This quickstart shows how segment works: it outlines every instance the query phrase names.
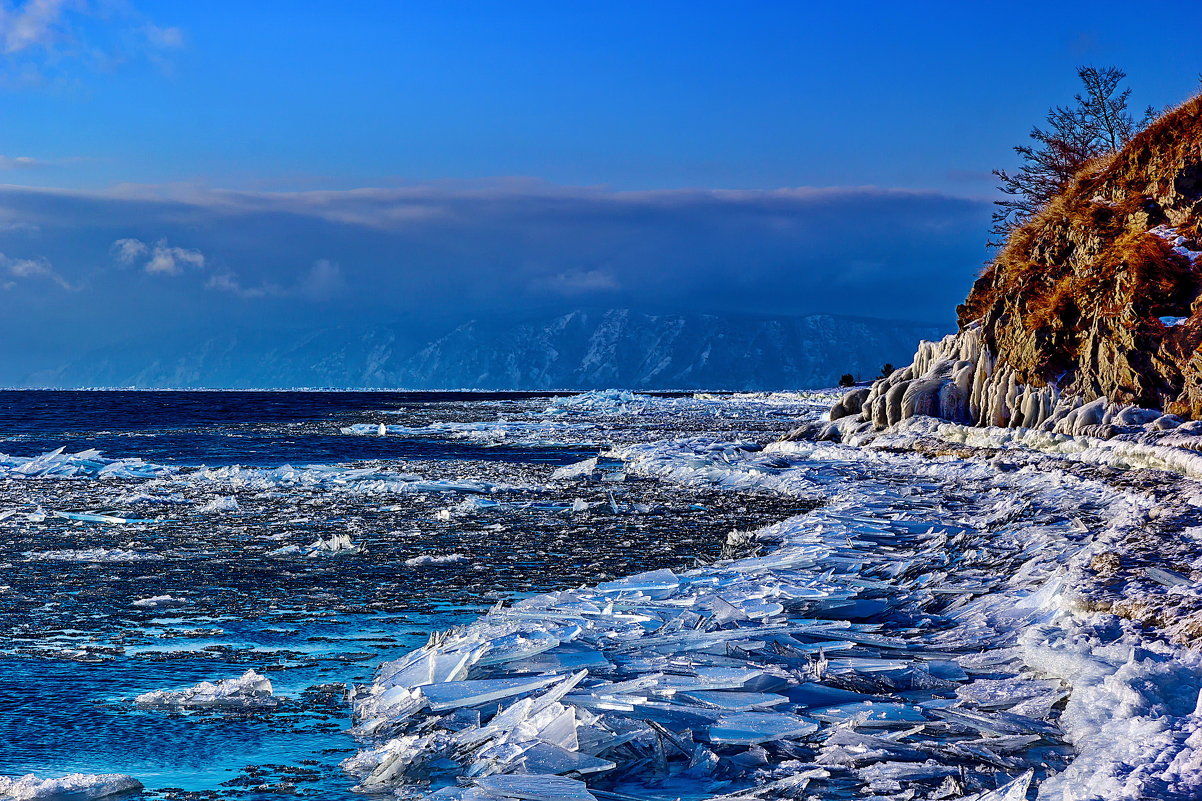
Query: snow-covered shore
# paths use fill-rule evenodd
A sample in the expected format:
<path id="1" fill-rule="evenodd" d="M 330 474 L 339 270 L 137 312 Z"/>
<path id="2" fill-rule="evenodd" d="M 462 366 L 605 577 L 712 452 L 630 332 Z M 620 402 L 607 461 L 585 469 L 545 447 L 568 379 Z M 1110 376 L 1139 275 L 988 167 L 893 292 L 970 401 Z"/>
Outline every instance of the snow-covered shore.
<path id="1" fill-rule="evenodd" d="M 1104 467 L 1031 451 L 1009 459 L 934 457 L 913 446 L 914 434 L 861 447 L 808 441 L 759 445 L 696 439 L 617 448 L 631 473 L 701 486 L 821 498 L 822 508 L 731 539 L 738 547 L 759 552 L 679 574 L 663 571 L 523 600 L 433 639 L 427 646 L 381 668 L 376 681 L 356 696 L 356 731 L 365 748 L 345 765 L 366 790 L 393 789 L 405 798 L 572 798 L 625 799 L 794 797 L 1014 801 L 1029 796 L 1047 799 L 1195 798 L 1202 787 L 1202 717 L 1197 709 L 1202 668 L 1196 655 L 1128 618 L 1096 611 L 1090 583 L 1132 542 L 1164 522 L 1165 499 L 1134 481 L 1110 481 Z M 1162 591 L 1179 577 L 1175 593 L 1193 592 L 1189 579 L 1171 571 L 1149 580 Z M 1186 492 L 1173 508 L 1177 518 L 1193 514 Z M 1114 591 L 1135 597 L 1148 588 L 1136 582 Z"/>

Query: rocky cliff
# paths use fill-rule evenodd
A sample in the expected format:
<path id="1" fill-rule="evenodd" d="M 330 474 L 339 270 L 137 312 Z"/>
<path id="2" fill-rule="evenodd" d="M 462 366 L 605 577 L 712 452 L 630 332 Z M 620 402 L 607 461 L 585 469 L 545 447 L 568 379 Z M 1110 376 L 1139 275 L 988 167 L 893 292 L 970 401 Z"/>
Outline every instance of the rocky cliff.
<path id="1" fill-rule="evenodd" d="M 1067 190 L 1013 234 L 959 308 L 961 332 L 938 343 L 923 342 L 912 365 L 846 398 L 830 413 L 841 431 L 882 427 L 919 414 L 967 424 L 1024 427 L 1111 437 L 1141 429 L 1172 429 L 1202 414 L 1202 103 L 1196 98 L 1163 115 L 1118 152 L 1087 165 Z"/>

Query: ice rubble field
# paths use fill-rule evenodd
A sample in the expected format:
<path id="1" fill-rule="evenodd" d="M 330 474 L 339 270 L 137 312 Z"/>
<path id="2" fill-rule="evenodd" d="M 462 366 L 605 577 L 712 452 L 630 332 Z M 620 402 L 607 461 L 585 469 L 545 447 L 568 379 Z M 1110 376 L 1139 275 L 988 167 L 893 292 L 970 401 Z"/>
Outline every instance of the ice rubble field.
<path id="1" fill-rule="evenodd" d="M 0 796 L 94 798 L 134 786 L 110 780 L 117 771 L 141 779 L 150 798 L 238 797 L 259 792 L 287 792 L 313 798 L 349 798 L 352 781 L 337 763 L 355 750 L 345 687 L 370 680 L 375 665 L 421 643 L 428 632 L 474 616 L 494 600 L 661 566 L 677 568 L 716 558 L 731 527 L 758 526 L 809 507 L 809 501 L 761 495 L 752 506 L 738 493 L 698 490 L 629 475 L 615 459 L 592 459 L 590 469 L 562 469 L 597 447 L 555 447 L 565 422 L 544 398 L 500 403 L 466 401 L 408 404 L 404 422 L 411 428 L 495 430 L 502 416 L 527 424 L 517 443 L 441 446 L 456 436 L 423 434 L 432 444 L 403 458 L 273 466 L 267 453 L 254 466 L 158 464 L 132 457 L 114 459 L 85 448 L 0 457 L 0 673 L 0 773 L 13 773 Z M 778 429 L 816 402 L 809 396 L 735 404 L 711 398 L 659 401 L 632 396 L 646 413 L 633 414 L 628 399 L 590 398 L 591 411 L 570 413 L 573 428 L 611 443 L 656 440 L 666 432 L 725 431 L 737 437 Z M 312 434 L 328 450 L 341 425 L 322 420 L 240 426 L 235 419 L 229 431 L 233 448 L 287 437 L 290 454 L 303 454 Z M 390 434 L 369 452 L 385 455 L 406 437 Z M 352 454 L 364 452 L 361 437 L 342 435 Z M 139 440 L 165 453 L 172 447 L 140 432 Z M 346 421 L 380 421 L 382 412 L 359 412 Z M 29 447 L 16 435 L 3 449 Z M 202 429 L 204 444 L 220 439 Z M 67 732 L 88 731 L 82 742 Z"/>
<path id="2" fill-rule="evenodd" d="M 394 463 L 188 469 L 85 453 L 0 458 L 0 484 L 26 501 L 0 511 L 0 528 L 54 527 L 41 547 L 17 546 L 23 566 L 105 564 L 128 582 L 117 616 L 169 614 L 167 626 L 194 626 L 195 647 L 228 646 L 219 629 L 260 609 L 231 610 L 251 584 L 269 605 L 270 625 L 306 635 L 313 616 L 391 613 L 392 598 L 412 597 L 425 575 L 469 595 L 489 586 L 540 587 L 538 563 L 514 573 L 496 544 L 518 530 L 550 534 L 572 564 L 581 550 L 596 549 L 593 576 L 617 564 L 609 553 L 702 546 L 679 533 L 708 521 L 779 520 L 729 536 L 728 559 L 692 569 L 665 568 L 507 603 L 386 664 L 352 696 L 359 752 L 342 763 L 361 790 L 409 798 L 634 800 L 779 798 L 982 801 L 1198 798 L 1202 791 L 1202 660 L 1155 631 L 1098 611 L 1089 568 L 1096 557 L 1113 557 L 1168 516 L 1196 524 L 1202 497 L 1189 457 L 1174 449 L 1123 451 L 1079 438 L 913 422 L 860 447 L 823 443 L 763 443 L 830 406 L 834 393 L 659 398 L 611 390 L 496 410 L 495 420 L 423 418 L 397 427 L 375 415 L 341 428 L 347 436 L 437 439 L 548 449 L 558 443 L 609 443 L 603 457 L 551 469 L 468 463 L 452 477 L 421 463 L 399 471 Z M 143 685 L 127 702 L 152 714 L 250 710 L 265 721 L 296 705 L 297 678 L 285 690 L 252 667 L 333 671 L 330 661 L 293 649 L 232 651 L 240 668 L 210 682 Z M 91 661 L 139 655 L 142 635 L 85 643 L 60 604 L 46 604 L 39 642 L 19 646 Z M 0 779 L 0 798 L 98 797 L 135 788 L 128 776 L 74 774 L 60 779 Z M 1117 590 L 1137 601 L 1158 594 L 1188 605 L 1198 592 L 1183 572 L 1149 567 L 1140 582 Z M 440 548 L 414 552 L 416 541 L 382 529 L 390 518 L 434 528 Z M 215 563 L 247 573 L 197 577 L 197 587 L 223 587 L 220 598 L 194 591 L 186 577 Z M 1187 553 L 1201 569 L 1197 537 L 1187 528 L 1170 543 L 1178 566 Z M 922 448 L 935 440 L 978 453 L 978 458 L 929 457 Z M 215 526 L 207 541 L 189 542 L 197 514 Z M 73 531 L 122 532 L 85 543 Z M 347 634 L 352 649 L 372 648 L 364 634 Z"/>
<path id="3" fill-rule="evenodd" d="M 629 472 L 692 486 L 825 498 L 819 510 L 737 537 L 762 553 L 683 572 L 660 570 L 498 606 L 474 623 L 432 638 L 426 646 L 386 665 L 355 700 L 356 728 L 366 747 L 345 765 L 366 791 L 391 789 L 403 798 L 492 799 L 847 798 L 876 799 L 1187 799 L 1202 795 L 1202 663 L 1197 655 L 1113 615 L 1090 613 L 1074 582 L 1082 564 L 1129 539 L 1157 515 L 1157 500 L 1137 487 L 1095 477 L 1072 458 L 1028 454 L 1017 462 L 927 457 L 908 451 L 905 433 L 864 447 L 796 442 L 768 446 L 702 437 L 616 447 Z M 1176 574 L 1152 575 L 1175 592 L 1195 591 Z"/>

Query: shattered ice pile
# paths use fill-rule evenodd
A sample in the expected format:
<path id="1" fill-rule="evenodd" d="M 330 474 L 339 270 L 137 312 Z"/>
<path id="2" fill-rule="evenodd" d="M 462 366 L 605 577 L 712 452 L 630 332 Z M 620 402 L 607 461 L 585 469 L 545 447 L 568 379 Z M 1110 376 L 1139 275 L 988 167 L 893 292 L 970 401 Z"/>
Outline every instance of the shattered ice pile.
<path id="1" fill-rule="evenodd" d="M 106 798 L 141 791 L 143 784 L 130 776 L 117 774 L 91 774 L 73 773 L 60 778 L 39 779 L 32 774 L 17 778 L 0 776 L 0 798 L 15 801 L 87 801 L 91 799 Z"/>
<path id="2" fill-rule="evenodd" d="M 159 690 L 137 695 L 134 703 L 141 708 L 164 709 L 189 709 L 193 710 L 216 709 L 262 709 L 275 707 L 278 701 L 273 695 L 271 681 L 251 669 L 238 678 L 220 680 L 215 683 L 206 681 L 192 687 L 177 691 Z"/>
<path id="3" fill-rule="evenodd" d="M 23 457 L 0 454 L 0 478 L 39 478 L 43 477 L 66 478 L 78 477 L 124 479 L 143 479 L 164 477 L 176 473 L 175 468 L 148 463 L 138 458 L 122 459 L 109 459 L 101 456 L 99 451 L 92 449 L 72 454 L 65 453 L 65 448 L 61 447 L 56 450 L 32 457 Z"/>
<path id="4" fill-rule="evenodd" d="M 173 467 L 149 463 L 137 458 L 109 460 L 93 449 L 69 455 L 60 449 L 33 457 L 17 457 L 0 454 L 0 479 L 65 478 L 151 480 L 169 487 L 181 485 L 208 490 L 215 486 L 235 490 L 263 491 L 304 489 L 345 492 L 363 495 L 384 495 L 433 492 L 483 494 L 506 489 L 524 489 L 475 480 L 428 479 L 418 474 L 397 472 L 375 467 L 357 467 L 335 464 L 317 464 L 298 467 L 286 464 L 273 468 L 262 468 L 233 465 L 218 467 Z M 41 522 L 48 517 L 116 524 L 154 522 L 110 513 L 50 511 L 38 509 L 25 515 L 32 522 Z M 237 500 L 229 495 L 211 499 L 196 510 L 203 513 L 237 512 Z M 126 502 L 187 503 L 181 496 L 138 493 L 123 497 Z M 17 513 L 12 510 L 0 511 L 0 521 Z"/>
<path id="5" fill-rule="evenodd" d="M 353 542 L 349 535 L 332 535 L 327 538 L 318 537 L 314 542 L 306 546 L 291 545 L 282 547 L 269 552 L 265 555 L 272 557 L 301 556 L 309 558 L 332 556 L 347 556 L 361 553 L 361 547 Z"/>
<path id="6" fill-rule="evenodd" d="M 194 485 L 220 485 L 231 489 L 266 491 L 280 489 L 303 489 L 343 491 L 363 495 L 383 495 L 428 492 L 467 493 L 487 493 L 503 488 L 498 485 L 480 481 L 460 481 L 422 478 L 419 474 L 394 472 L 373 467 L 350 467 L 342 465 L 310 465 L 298 467 L 286 464 L 275 468 L 251 468 L 237 465 L 194 470 L 180 477 L 181 481 Z"/>
<path id="7" fill-rule="evenodd" d="M 197 511 L 201 513 L 218 513 L 238 511 L 240 507 L 237 499 L 231 496 L 221 496 L 212 499 L 197 508 Z"/>
<path id="8" fill-rule="evenodd" d="M 1065 564 L 1086 557 L 1093 541 L 1142 526 L 1155 505 L 1148 497 L 1044 466 L 1010 470 L 993 464 L 809 442 L 783 443 L 767 452 L 752 444 L 699 439 L 625 447 L 620 454 L 633 471 L 689 484 L 827 497 L 825 507 L 757 531 L 759 554 L 681 573 L 659 570 L 580 589 L 545 594 L 496 608 L 469 626 L 434 636 L 426 646 L 381 667 L 374 683 L 355 694 L 355 730 L 365 748 L 343 765 L 369 791 L 392 789 L 402 798 L 477 799 L 847 798 L 1020 800 L 1033 782 L 1046 799 L 1195 798 L 1202 785 L 1202 720 L 1196 712 L 1198 673 L 1180 649 L 1152 641 L 1108 615 L 1084 615 L 1064 578 Z"/>
<path id="9" fill-rule="evenodd" d="M 614 415 L 619 414 L 639 414 L 651 403 L 656 400 L 653 396 L 633 393 L 628 390 L 609 389 L 591 391 L 574 395 L 552 398 L 543 413 L 547 415 L 586 414 Z"/>
<path id="10" fill-rule="evenodd" d="M 504 445 L 533 447 L 565 444 L 580 444 L 587 439 L 587 432 L 596 428 L 593 424 L 541 420 L 533 421 L 499 420 L 493 421 L 471 422 L 435 422 L 425 426 L 415 427 L 380 424 L 355 424 L 340 428 L 342 434 L 380 436 L 381 434 L 414 438 L 434 438 L 463 441 L 486 446 Z"/>
<path id="11" fill-rule="evenodd" d="M 118 548 L 109 549 L 103 548 L 94 548 L 90 549 L 70 549 L 26 552 L 22 554 L 29 561 L 105 562 L 127 562 L 159 560 L 165 558 L 160 554 L 150 553 Z"/>
<path id="12" fill-rule="evenodd" d="M 550 479 L 553 481 L 560 481 L 591 477 L 599 472 L 599 461 L 597 457 L 588 459 L 558 468 L 552 472 Z"/>
<path id="13" fill-rule="evenodd" d="M 840 393 L 827 390 L 792 392 L 733 393 L 727 394 L 700 393 L 684 396 L 665 396 L 638 394 L 625 390 L 612 389 L 592 391 L 570 396 L 552 398 L 541 414 L 545 416 L 651 416 L 677 412 L 699 413 L 719 416 L 736 415 L 748 412 L 779 414 L 799 414 L 817 405 L 828 409 Z"/>

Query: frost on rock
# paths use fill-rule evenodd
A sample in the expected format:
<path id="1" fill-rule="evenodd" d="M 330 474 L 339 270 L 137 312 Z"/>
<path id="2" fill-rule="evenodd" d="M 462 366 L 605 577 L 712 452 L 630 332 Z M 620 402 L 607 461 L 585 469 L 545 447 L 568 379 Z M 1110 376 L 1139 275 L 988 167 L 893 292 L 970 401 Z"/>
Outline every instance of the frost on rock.
<path id="1" fill-rule="evenodd" d="M 921 341 L 912 364 L 874 382 L 871 387 L 861 387 L 846 393 L 832 405 L 825 421 L 807 423 L 789 434 L 789 438 L 864 443 L 877 431 L 902 426 L 915 419 L 930 418 L 966 426 L 1029 430 L 1050 437 L 1086 437 L 1137 444 L 1164 444 L 1197 450 L 1202 436 L 1202 421 L 1187 421 L 1179 415 L 1112 401 L 1106 398 L 1063 392 L 1055 382 L 1040 387 L 1020 381 L 1015 370 L 1000 361 L 983 341 L 980 326 L 974 323 L 938 342 Z M 1164 318 L 1160 320 L 1167 328 L 1181 324 L 1185 318 Z"/>
<path id="2" fill-rule="evenodd" d="M 237 679 L 225 679 L 214 682 L 206 681 L 192 687 L 177 691 L 159 690 L 138 695 L 135 699 L 135 704 L 142 708 L 199 710 L 222 709 L 245 710 L 271 708 L 277 705 L 277 699 L 273 696 L 271 681 L 253 670 L 249 670 Z"/>
<path id="3" fill-rule="evenodd" d="M 40 779 L 32 774 L 17 778 L 0 776 L 0 798 L 16 801 L 87 801 L 91 799 L 107 798 L 137 792 L 143 789 L 142 783 L 130 776 L 118 774 L 90 774 L 74 773 L 60 778 Z"/>

